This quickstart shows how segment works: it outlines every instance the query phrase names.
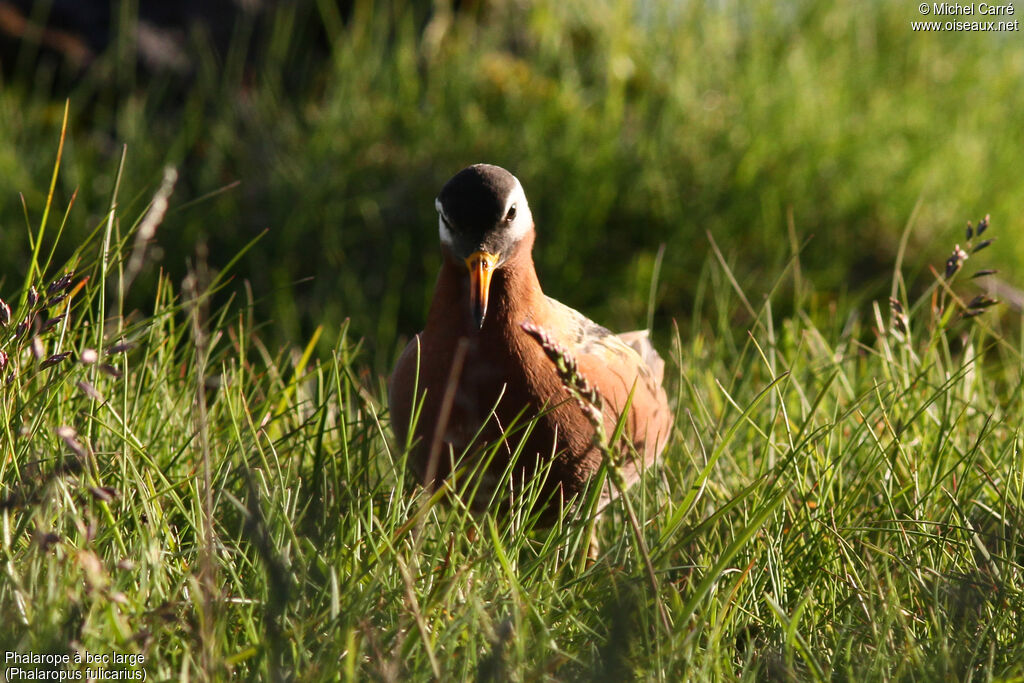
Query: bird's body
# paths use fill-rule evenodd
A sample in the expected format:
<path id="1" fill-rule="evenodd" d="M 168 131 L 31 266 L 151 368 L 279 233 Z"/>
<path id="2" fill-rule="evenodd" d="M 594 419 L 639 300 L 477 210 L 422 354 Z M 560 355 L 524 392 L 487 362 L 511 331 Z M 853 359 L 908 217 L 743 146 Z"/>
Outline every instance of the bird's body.
<path id="1" fill-rule="evenodd" d="M 575 358 L 584 377 L 596 386 L 603 399 L 606 432 L 610 435 L 632 392 L 625 433 L 631 447 L 623 469 L 630 484 L 640 469 L 657 458 L 671 429 L 672 417 L 661 382 L 662 363 L 643 333 L 631 333 L 621 338 L 543 293 L 533 263 L 534 224 L 518 180 L 499 167 L 480 165 L 465 169 L 444 187 L 438 202 L 444 260 L 424 330 L 407 345 L 394 370 L 389 387 L 392 422 L 401 442 L 408 440 L 410 421 L 421 396 L 423 405 L 415 419 L 409 462 L 421 481 L 429 483 L 448 477 L 453 461 L 480 455 L 490 445 L 501 441 L 483 475 L 478 495 L 470 502 L 477 508 L 487 505 L 497 481 L 514 457 L 513 487 L 534 475 L 540 466 L 551 463 L 543 494 L 550 510 L 581 491 L 600 466 L 601 455 L 593 443 L 594 427 L 562 384 L 555 367 L 538 343 L 520 327 L 524 322 L 538 326 Z M 481 255 L 493 258 L 476 274 L 472 273 Z M 476 214 L 462 210 L 466 201 L 480 203 Z M 521 428 L 539 413 L 539 417 L 529 434 Z M 466 223 L 483 223 L 478 230 Z"/>

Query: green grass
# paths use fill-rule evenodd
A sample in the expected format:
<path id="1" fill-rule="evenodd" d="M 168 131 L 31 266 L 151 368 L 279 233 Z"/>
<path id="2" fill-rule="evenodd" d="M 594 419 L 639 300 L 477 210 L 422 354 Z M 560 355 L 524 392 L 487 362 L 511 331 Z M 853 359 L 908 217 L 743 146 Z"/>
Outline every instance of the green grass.
<path id="1" fill-rule="evenodd" d="M 903 281 L 900 267 L 890 272 L 910 332 L 897 335 L 886 303 L 836 307 L 792 266 L 779 270 L 772 292 L 796 287 L 792 314 L 775 316 L 779 293 L 761 301 L 731 285 L 746 276 L 711 259 L 696 273 L 699 296 L 689 329 L 675 334 L 667 375 L 677 427 L 660 464 L 629 494 L 655 575 L 653 585 L 620 501 L 595 523 L 584 506 L 549 530 L 535 529 L 522 501 L 505 517 L 470 515 L 462 506 L 433 498 L 411 483 L 388 421 L 383 384 L 349 325 L 329 354 L 314 354 L 315 336 L 294 348 L 265 344 L 268 329 L 240 284 L 215 274 L 229 263 L 194 258 L 183 284 L 163 274 L 146 293 L 153 315 L 135 313 L 123 300 L 140 208 L 124 209 L 117 194 L 89 237 L 64 246 L 75 254 L 67 264 L 48 261 L 64 206 L 32 210 L 28 227 L 36 248 L 17 252 L 27 279 L 5 282 L 0 294 L 13 308 L 13 322 L 0 330 L 0 347 L 8 358 L 0 390 L 0 646 L 5 651 L 57 654 L 141 654 L 150 680 L 242 678 L 321 680 L 715 680 L 1019 680 L 1024 674 L 1024 551 L 1019 532 L 1024 516 L 1022 341 L 991 312 L 965 320 L 959 316 L 978 287 L 966 278 L 996 250 L 976 253 L 952 280 Z M 50 283 L 72 268 L 71 298 L 51 305 Z M 30 315 L 39 323 L 64 313 L 52 327 L 16 333 L 15 323 Z M 930 246 L 940 265 L 960 233 Z M 602 548 L 594 563 L 585 561 L 591 525 Z M 997 220 L 988 234 L 1008 234 Z M 32 306 L 29 286 L 43 295 Z"/>
<path id="2" fill-rule="evenodd" d="M 28 236 L 13 228 L 22 222 L 21 189 L 30 207 L 42 206 L 53 137 L 66 97 L 71 99 L 71 130 L 57 196 L 64 202 L 79 189 L 69 228 L 75 245 L 106 211 L 123 143 L 129 150 L 120 196 L 126 210 L 151 197 L 166 162 L 177 166 L 181 176 L 153 258 L 178 280 L 197 240 L 206 240 L 215 263 L 224 263 L 264 229 L 263 247 L 249 252 L 235 271 L 253 282 L 258 315 L 274 324 L 263 333 L 275 344 L 298 343 L 323 324 L 320 353 L 328 353 L 345 318 L 367 340 L 365 355 L 373 370 L 383 373 L 422 320 L 439 257 L 432 200 L 444 181 L 467 163 L 486 161 L 509 167 L 522 179 L 538 222 L 538 265 L 548 291 L 614 328 L 633 328 L 646 318 L 649 286 L 660 244 L 666 245 L 655 311 L 658 332 L 691 318 L 711 230 L 755 302 L 791 256 L 791 243 L 811 239 L 802 256 L 803 273 L 823 295 L 861 306 L 888 291 L 887 278 L 907 216 L 916 216 L 905 268 L 914 275 L 934 258 L 928 248 L 966 217 L 989 211 L 1008 236 L 1024 229 L 1019 197 L 1024 196 L 1024 128 L 1013 124 L 1024 109 L 1024 46 L 1017 33 L 912 33 L 918 9 L 904 0 L 797 2 L 573 2 L 487 3 L 489 9 L 452 13 L 441 3 L 363 3 L 343 22 L 326 0 L 313 3 L 282 3 L 259 30 L 243 22 L 227 52 L 218 55 L 196 40 L 197 70 L 192 78 L 142 77 L 122 56 L 132 53 L 133 33 L 121 27 L 115 47 L 81 76 L 48 61 L 33 69 L 28 58 L 0 89 L 0 175 L 11 190 L 0 194 L 0 222 L 5 228 L 0 273 L 20 273 Z M 129 299 L 129 306 L 146 307 L 157 277 L 147 270 Z M 1005 270 L 1024 261 L 1021 242 L 1007 240 L 996 259 Z M 797 305 L 787 296 L 775 299 L 777 309 L 791 315 Z M 230 185 L 210 202 L 189 202 Z"/>

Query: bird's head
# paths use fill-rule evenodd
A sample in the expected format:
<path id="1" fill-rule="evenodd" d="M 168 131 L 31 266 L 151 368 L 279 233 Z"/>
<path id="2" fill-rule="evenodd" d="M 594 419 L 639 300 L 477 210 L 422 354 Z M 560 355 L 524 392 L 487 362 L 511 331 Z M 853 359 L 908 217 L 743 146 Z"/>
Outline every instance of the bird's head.
<path id="1" fill-rule="evenodd" d="M 522 239 L 533 231 L 533 218 L 522 187 L 517 178 L 501 167 L 485 164 L 477 164 L 461 170 L 444 185 L 434 204 L 439 214 L 439 231 L 442 247 L 456 262 L 465 264 L 470 281 L 470 302 L 474 319 L 478 327 L 482 327 L 486 315 L 491 278 L 494 272 L 502 267 L 516 251 Z"/>

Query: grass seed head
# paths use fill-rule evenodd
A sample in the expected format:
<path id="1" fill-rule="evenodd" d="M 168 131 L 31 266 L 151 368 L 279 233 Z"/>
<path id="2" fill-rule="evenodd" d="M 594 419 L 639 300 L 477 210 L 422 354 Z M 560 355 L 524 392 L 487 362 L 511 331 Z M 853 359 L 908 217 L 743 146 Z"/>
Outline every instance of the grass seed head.
<path id="1" fill-rule="evenodd" d="M 67 351 L 50 356 L 41 363 L 41 368 L 45 369 L 56 365 L 64 361 L 71 355 L 71 351 Z"/>
<path id="2" fill-rule="evenodd" d="M 63 290 L 68 291 L 74 276 L 74 271 L 68 271 L 50 284 L 47 290 L 47 295 L 51 296 Z"/>
<path id="3" fill-rule="evenodd" d="M 989 226 L 990 219 L 990 215 L 986 214 L 984 218 L 980 220 L 975 233 L 979 236 L 985 232 Z"/>
<path id="4" fill-rule="evenodd" d="M 975 229 L 968 221 L 967 234 L 967 248 L 971 254 L 975 254 L 991 245 L 995 238 L 991 237 L 975 244 L 971 242 L 972 237 L 978 237 L 988 230 L 990 223 L 990 215 L 986 214 L 978 223 Z M 965 306 L 960 316 L 961 319 L 972 318 L 982 314 L 990 307 L 1000 302 L 983 294 L 975 295 Z M 952 273 L 959 269 L 962 263 L 967 257 L 966 253 L 957 244 L 953 254 L 947 262 L 946 270 L 948 279 Z M 980 269 L 971 275 L 971 279 L 992 275 L 999 271 L 992 269 Z"/>
<path id="5" fill-rule="evenodd" d="M 982 309 L 987 308 L 998 303 L 998 301 L 985 295 L 977 295 L 968 303 L 967 308 L 972 309 Z"/>
<path id="6" fill-rule="evenodd" d="M 80 459 L 84 459 L 86 455 L 85 449 L 78 440 L 76 430 L 72 427 L 64 425 L 56 429 L 57 436 L 61 438 L 72 452 Z"/>
<path id="7" fill-rule="evenodd" d="M 120 497 L 120 492 L 112 487 L 106 486 L 97 487 L 93 486 L 88 488 L 90 493 L 96 500 L 109 503 L 114 501 Z"/>
<path id="8" fill-rule="evenodd" d="M 38 545 L 42 552 L 47 552 L 54 546 L 58 544 L 61 540 L 60 536 L 53 532 L 43 532 L 37 531 L 34 535 L 33 539 Z"/>
<path id="9" fill-rule="evenodd" d="M 993 242 L 995 238 L 991 238 L 982 241 L 972 248 L 972 253 L 976 253 L 986 248 Z"/>
<path id="10" fill-rule="evenodd" d="M 12 312 L 10 306 L 0 298 L 0 325 L 5 327 L 9 325 L 11 318 Z"/>
<path id="11" fill-rule="evenodd" d="M 577 362 L 570 352 L 558 343 L 542 328 L 531 323 L 523 322 L 521 326 L 523 330 L 539 343 L 547 356 L 554 364 L 558 375 L 563 384 L 575 398 L 592 423 L 597 424 L 602 420 L 601 413 L 603 401 L 598 391 L 579 371 Z"/>
<path id="12" fill-rule="evenodd" d="M 45 332 L 49 330 L 58 324 L 58 323 L 66 317 L 62 314 L 46 320 L 41 326 L 40 331 Z"/>
<path id="13" fill-rule="evenodd" d="M 121 371 L 113 365 L 106 363 L 103 364 L 98 367 L 101 371 L 110 376 L 115 378 L 120 378 L 122 375 Z"/>
<path id="14" fill-rule="evenodd" d="M 90 398 L 96 401 L 103 402 L 105 397 L 91 384 L 84 380 L 79 380 L 76 385 L 80 390 Z"/>
<path id="15" fill-rule="evenodd" d="M 945 269 L 945 277 L 948 281 L 955 273 L 959 271 L 964 261 L 970 256 L 961 248 L 959 244 L 956 244 L 950 257 L 947 259 Z"/>
<path id="16" fill-rule="evenodd" d="M 113 355 L 114 354 L 124 353 L 134 348 L 135 344 L 130 342 L 122 341 L 118 343 L 111 346 L 107 348 L 107 354 Z"/>
<path id="17" fill-rule="evenodd" d="M 889 300 L 891 312 L 891 323 L 893 330 L 905 336 L 908 330 L 908 320 L 903 307 L 899 300 L 891 296 Z"/>

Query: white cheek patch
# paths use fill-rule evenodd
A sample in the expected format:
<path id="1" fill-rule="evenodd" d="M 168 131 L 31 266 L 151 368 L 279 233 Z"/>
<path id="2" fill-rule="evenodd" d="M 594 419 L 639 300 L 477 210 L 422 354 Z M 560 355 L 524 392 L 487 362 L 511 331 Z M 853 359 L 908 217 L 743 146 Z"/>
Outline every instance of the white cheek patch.
<path id="1" fill-rule="evenodd" d="M 438 225 L 439 223 L 439 237 L 442 244 L 451 248 L 454 248 L 455 244 L 454 236 L 448 226 L 445 222 L 444 218 L 439 215 Z"/>
<path id="2" fill-rule="evenodd" d="M 518 179 L 513 176 L 515 180 L 515 187 L 510 193 L 505 208 L 505 216 L 514 203 L 516 206 L 516 215 L 509 227 L 508 234 L 513 242 L 517 242 L 525 236 L 533 226 L 533 221 L 531 212 L 523 189 Z"/>
<path id="3" fill-rule="evenodd" d="M 435 200 L 435 209 L 437 210 L 439 217 L 438 223 L 439 227 L 439 236 L 441 243 L 449 247 L 454 247 L 454 236 L 448 226 L 444 217 L 444 212 L 440 201 L 437 197 Z"/>

